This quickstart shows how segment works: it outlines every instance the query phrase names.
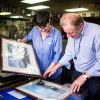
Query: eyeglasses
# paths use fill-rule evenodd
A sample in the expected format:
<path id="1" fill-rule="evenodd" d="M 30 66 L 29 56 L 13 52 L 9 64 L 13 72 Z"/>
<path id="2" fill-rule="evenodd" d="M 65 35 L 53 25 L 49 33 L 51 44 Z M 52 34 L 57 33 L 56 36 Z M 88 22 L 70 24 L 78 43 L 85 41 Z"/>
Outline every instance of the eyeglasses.
<path id="1" fill-rule="evenodd" d="M 51 28 L 51 25 L 49 23 L 45 26 L 39 27 L 37 28 L 42 32 L 49 32 Z"/>

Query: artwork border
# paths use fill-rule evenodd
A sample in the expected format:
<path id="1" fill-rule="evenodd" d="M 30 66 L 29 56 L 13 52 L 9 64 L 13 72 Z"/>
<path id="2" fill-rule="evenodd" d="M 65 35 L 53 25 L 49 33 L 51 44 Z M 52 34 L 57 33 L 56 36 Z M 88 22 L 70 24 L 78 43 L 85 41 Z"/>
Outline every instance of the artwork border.
<path id="1" fill-rule="evenodd" d="M 27 95 L 28 96 L 32 97 L 32 98 L 36 97 L 34 98 L 39 98 L 43 100 L 49 100 L 47 99 L 54 100 L 63 100 L 71 95 L 72 92 L 70 88 L 68 86 L 68 91 L 64 90 L 62 90 L 62 85 L 61 85 L 51 82 L 44 80 L 42 80 L 45 84 L 44 83 L 45 87 L 43 88 L 47 87 L 47 91 L 44 91 L 46 90 L 42 88 L 41 89 L 42 85 L 38 86 L 40 85 L 36 86 L 37 83 L 38 84 L 39 79 L 38 79 L 33 81 L 20 86 L 16 87 L 16 91 L 17 90 Z M 56 91 L 58 90 L 54 90 L 53 94 L 52 92 L 51 94 L 49 90 L 48 87 L 53 87 L 59 89 L 58 91 L 60 90 L 64 92 L 60 95 L 55 94 L 56 92 L 59 93 L 59 92 Z M 57 95 L 57 98 L 52 98 L 52 95 Z M 35 85 L 36 87 L 37 88 L 32 88 L 32 85 L 34 87 Z M 51 98 L 47 96 L 50 95 L 51 95 Z M 29 90 L 30 87 L 31 90 Z M 40 90 L 39 88 L 40 86 Z M 47 92 L 49 91 L 49 93 Z"/>
<path id="2" fill-rule="evenodd" d="M 5 72 L 9 72 L 21 74 L 32 75 L 40 76 L 41 74 L 37 61 L 34 50 L 32 46 L 32 45 L 25 43 L 19 43 L 16 41 L 11 39 L 3 38 L 2 39 L 2 45 L 0 46 L 2 46 L 1 50 L 2 48 L 1 55 L 2 53 L 1 57 L 2 55 L 1 59 L 2 58 L 1 62 L 2 60 L 1 64 L 2 63 L 1 71 Z M 26 62 L 27 66 L 23 68 L 24 67 L 20 65 L 20 67 L 13 65 L 16 63 L 14 63 L 11 68 L 11 64 L 9 64 L 9 59 L 8 57 L 9 57 L 8 47 L 9 43 L 11 46 L 17 46 L 17 47 L 26 49 L 28 54 L 27 54 L 29 58 L 29 62 L 31 63 L 27 63 Z M 12 57 L 12 60 L 10 60 L 11 61 L 15 61 Z M 18 55 L 19 57 L 19 52 Z M 17 60 L 20 61 L 22 60 Z M 21 52 L 20 54 L 22 54 Z"/>

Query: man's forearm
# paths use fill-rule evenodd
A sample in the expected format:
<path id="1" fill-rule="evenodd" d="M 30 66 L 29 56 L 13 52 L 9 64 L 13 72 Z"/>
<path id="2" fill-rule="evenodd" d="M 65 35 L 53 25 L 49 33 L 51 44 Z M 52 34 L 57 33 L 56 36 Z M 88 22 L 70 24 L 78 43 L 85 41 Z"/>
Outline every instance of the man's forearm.
<path id="1" fill-rule="evenodd" d="M 57 63 L 54 67 L 57 69 L 63 66 L 61 63 Z"/>

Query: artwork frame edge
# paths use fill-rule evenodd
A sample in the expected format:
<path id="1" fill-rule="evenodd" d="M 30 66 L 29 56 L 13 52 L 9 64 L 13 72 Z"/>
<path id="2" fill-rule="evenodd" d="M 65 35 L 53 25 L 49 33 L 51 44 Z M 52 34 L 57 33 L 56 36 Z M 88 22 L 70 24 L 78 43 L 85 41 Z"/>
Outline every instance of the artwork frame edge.
<path id="1" fill-rule="evenodd" d="M 8 39 L 8 38 L 5 38 L 3 37 L 1 38 L 1 66 L 0 69 L 2 72 L 15 73 L 15 74 L 31 75 L 32 76 L 33 75 L 34 76 L 40 77 L 41 76 L 41 73 L 37 62 L 36 56 L 35 56 L 34 48 L 32 47 L 33 46 L 27 43 L 19 43 L 16 40 L 13 40 L 13 39 Z M 35 62 L 35 66 L 36 68 L 33 68 L 31 67 L 29 68 L 28 66 L 27 69 L 30 70 L 30 73 L 27 73 L 28 71 L 27 71 L 24 69 L 25 71 L 22 72 L 18 70 L 23 70 L 21 68 L 16 68 L 17 69 L 17 71 L 15 69 L 10 67 L 11 70 L 8 70 L 8 67 L 9 67 L 8 65 L 7 66 L 5 66 L 6 64 L 5 63 L 6 61 L 4 61 L 5 59 L 4 59 L 5 56 L 4 56 L 4 51 L 6 51 L 6 50 L 4 50 L 4 46 L 6 46 L 7 44 L 4 44 L 4 42 L 6 43 L 7 41 L 8 43 L 12 43 L 13 42 L 13 43 L 18 43 L 18 45 L 22 45 L 23 44 L 23 46 L 26 46 L 29 52 L 29 48 L 28 47 L 31 47 L 31 52 L 32 54 L 31 54 L 28 52 L 29 53 L 29 57 L 30 55 L 34 55 L 34 58 L 33 58 Z M 31 71 L 31 68 L 36 70 L 36 75 L 34 70 L 34 73 Z M 32 56 L 31 57 L 30 59 L 32 58 Z M 33 61 L 31 60 L 31 62 Z M 6 41 L 6 42 L 5 41 Z M 8 64 L 8 63 L 7 63 Z M 33 65 L 34 66 L 34 65 Z M 25 71 L 26 71 L 26 72 Z"/>
<path id="2" fill-rule="evenodd" d="M 40 99 L 47 100 L 48 98 L 46 98 L 46 96 L 44 97 L 44 96 L 42 96 L 40 94 L 37 94 L 33 92 L 33 95 L 31 93 L 29 93 L 21 88 L 24 87 L 25 85 L 30 84 L 33 82 L 35 83 L 35 82 L 38 82 L 39 81 L 39 79 L 36 79 L 37 80 L 32 81 L 23 85 L 16 87 L 15 90 L 19 91 L 19 92 L 23 93 L 28 96 L 33 98 L 40 98 Z M 71 90 L 69 94 L 67 92 L 60 96 L 59 96 L 59 99 L 57 98 L 57 99 L 51 99 L 51 100 L 62 100 L 69 97 L 71 95 L 72 91 Z M 50 82 L 50 81 L 42 80 L 43 82 L 46 82 L 48 84 L 52 86 L 54 85 L 55 86 L 59 87 L 59 88 L 62 88 L 62 85 L 56 83 Z M 62 98 L 64 98 L 62 99 Z M 52 85 L 51 84 L 52 84 Z"/>

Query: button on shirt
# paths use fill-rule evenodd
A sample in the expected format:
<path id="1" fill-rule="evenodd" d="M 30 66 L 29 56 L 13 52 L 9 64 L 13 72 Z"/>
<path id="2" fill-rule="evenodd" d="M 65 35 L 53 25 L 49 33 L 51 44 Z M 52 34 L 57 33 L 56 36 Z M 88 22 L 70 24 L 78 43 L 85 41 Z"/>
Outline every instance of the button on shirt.
<path id="1" fill-rule="evenodd" d="M 40 70 L 42 74 L 43 75 L 45 71 L 50 65 L 52 63 L 56 64 L 60 60 L 62 53 L 62 37 L 60 31 L 59 31 L 55 28 L 53 26 L 48 36 L 47 35 L 45 39 L 42 39 L 41 33 L 39 29 L 38 29 L 36 25 L 35 28 L 34 26 L 30 33 L 26 36 L 25 36 L 24 40 L 25 38 L 28 42 L 29 41 L 31 40 L 33 44 L 34 50 L 36 54 L 36 56 Z M 60 75 L 62 71 L 60 67 L 55 74 L 51 76 L 51 78 L 55 78 L 59 75 Z"/>
<path id="2" fill-rule="evenodd" d="M 93 76 L 100 76 L 100 26 L 96 24 L 85 22 L 84 23 L 84 27 L 82 32 L 81 33 L 80 37 L 76 38 L 68 38 L 68 43 L 66 47 L 65 53 L 61 60 L 59 62 L 64 65 L 66 65 L 70 59 L 71 60 L 73 58 L 75 66 L 75 69 L 80 72 L 84 73 L 86 72 Z M 78 59 L 74 59 L 75 55 L 77 58 Z M 80 48 L 79 46 L 80 44 Z M 76 50 L 76 54 L 75 52 Z"/>

